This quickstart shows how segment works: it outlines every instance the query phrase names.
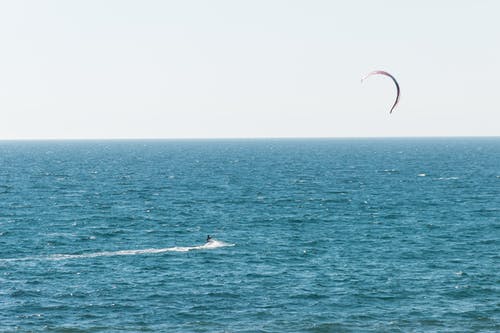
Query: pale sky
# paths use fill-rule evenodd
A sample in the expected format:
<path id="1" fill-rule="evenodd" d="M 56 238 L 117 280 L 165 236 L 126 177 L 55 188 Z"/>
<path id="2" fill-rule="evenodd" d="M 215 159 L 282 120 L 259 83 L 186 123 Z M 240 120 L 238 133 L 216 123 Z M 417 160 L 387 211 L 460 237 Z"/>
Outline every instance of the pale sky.
<path id="1" fill-rule="evenodd" d="M 0 139 L 174 138 L 455 136 L 500 136 L 500 1 L 491 0 L 463 1 L 319 1 L 227 0 L 129 1 L 119 0 L 43 1 L 0 0 Z M 372 77 L 361 85 L 360 78 L 374 69 L 388 70 L 399 80 L 402 92 L 400 104 L 392 115 L 388 113 L 395 96 L 395 87 L 387 77 Z"/>

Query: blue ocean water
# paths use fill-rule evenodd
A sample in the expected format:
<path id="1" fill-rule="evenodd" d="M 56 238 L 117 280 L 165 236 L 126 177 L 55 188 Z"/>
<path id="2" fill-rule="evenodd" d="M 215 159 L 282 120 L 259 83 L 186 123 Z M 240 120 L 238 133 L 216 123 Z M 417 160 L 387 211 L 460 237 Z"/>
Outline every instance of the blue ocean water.
<path id="1" fill-rule="evenodd" d="M 382 332 L 500 332 L 500 138 L 446 138 L 438 139 L 221 140 L 151 141 L 86 141 L 0 142 L 0 331 L 5 332 Z M 215 240 L 204 243 L 208 233 Z"/>

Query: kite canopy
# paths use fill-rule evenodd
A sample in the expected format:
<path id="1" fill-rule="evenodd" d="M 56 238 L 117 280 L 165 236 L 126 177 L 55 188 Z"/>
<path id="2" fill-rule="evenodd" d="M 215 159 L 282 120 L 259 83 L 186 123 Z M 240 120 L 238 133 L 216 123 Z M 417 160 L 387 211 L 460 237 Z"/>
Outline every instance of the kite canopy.
<path id="1" fill-rule="evenodd" d="M 393 105 L 390 110 L 390 112 L 391 114 L 399 102 L 400 94 L 400 88 L 398 83 L 394 76 L 393 76 L 389 73 L 385 71 L 380 70 L 376 70 L 371 72 L 364 77 L 362 78 L 361 82 L 362 82 L 369 77 L 373 75 L 384 75 L 390 77 L 393 81 L 396 87 L 397 91 L 397 93 L 395 101 Z"/>

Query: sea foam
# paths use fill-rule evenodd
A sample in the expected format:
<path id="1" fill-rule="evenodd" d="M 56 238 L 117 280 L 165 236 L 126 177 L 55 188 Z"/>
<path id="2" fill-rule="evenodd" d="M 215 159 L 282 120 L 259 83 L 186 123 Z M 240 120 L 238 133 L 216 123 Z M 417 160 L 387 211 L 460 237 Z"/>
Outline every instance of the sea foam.
<path id="1" fill-rule="evenodd" d="M 213 239 L 203 245 L 191 246 L 184 246 L 186 247 L 179 246 L 163 248 L 137 249 L 113 251 L 106 251 L 78 254 L 54 254 L 42 257 L 32 256 L 34 257 L 14 258 L 0 259 L 0 262 L 25 261 L 44 260 L 61 260 L 76 259 L 100 257 L 123 256 L 141 255 L 156 254 L 168 252 L 186 252 L 196 250 L 210 250 L 225 247 L 230 247 L 236 245 Z"/>

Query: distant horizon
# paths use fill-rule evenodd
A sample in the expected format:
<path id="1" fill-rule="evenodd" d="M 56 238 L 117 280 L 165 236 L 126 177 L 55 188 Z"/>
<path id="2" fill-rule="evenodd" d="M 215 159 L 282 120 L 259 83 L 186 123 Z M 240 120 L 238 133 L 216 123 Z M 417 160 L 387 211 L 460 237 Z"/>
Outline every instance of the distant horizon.
<path id="1" fill-rule="evenodd" d="M 0 142 L 29 141 L 192 141 L 243 140 L 317 140 L 368 139 L 451 139 L 484 139 L 482 138 L 500 139 L 500 136 L 482 135 L 471 136 L 458 135 L 454 136 L 359 136 L 315 137 L 232 137 L 160 137 L 156 138 L 152 137 L 128 137 L 106 138 L 24 138 L 0 139 Z"/>

